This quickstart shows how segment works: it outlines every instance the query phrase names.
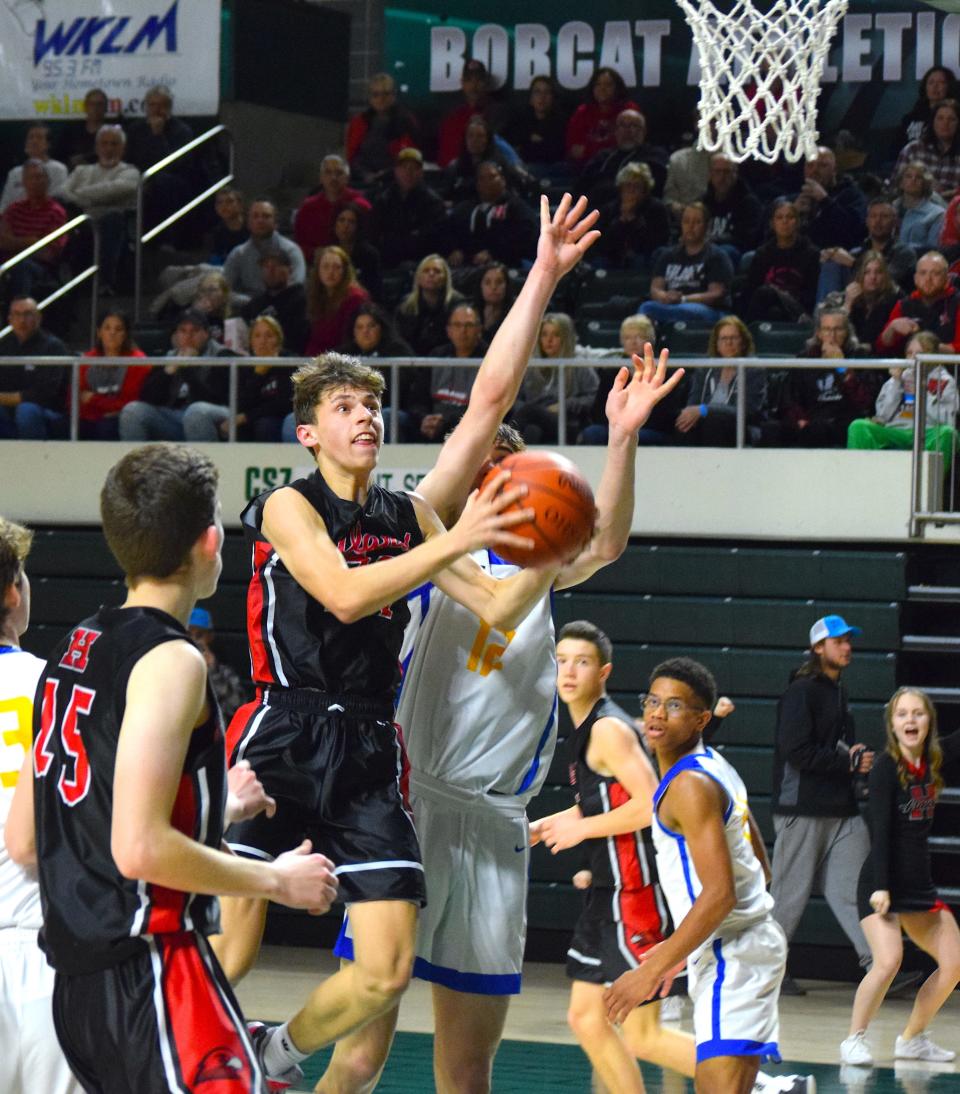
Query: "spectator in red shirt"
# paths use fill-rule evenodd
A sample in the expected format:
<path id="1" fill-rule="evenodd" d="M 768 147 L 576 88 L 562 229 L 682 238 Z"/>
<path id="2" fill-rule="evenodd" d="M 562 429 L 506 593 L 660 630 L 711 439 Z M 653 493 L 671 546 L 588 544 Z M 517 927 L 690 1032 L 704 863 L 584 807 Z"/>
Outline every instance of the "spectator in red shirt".
<path id="1" fill-rule="evenodd" d="M 113 365 L 85 364 L 80 366 L 79 383 L 79 435 L 81 439 L 114 440 L 119 438 L 119 415 L 122 408 L 137 399 L 150 369 L 148 365 Z M 132 338 L 129 317 L 125 311 L 114 308 L 105 311 L 99 316 L 95 346 L 84 354 L 85 358 L 121 357 L 144 358 L 145 354 L 136 345 Z"/>
<path id="2" fill-rule="evenodd" d="M 396 83 L 391 75 L 381 72 L 371 77 L 368 88 L 368 109 L 350 119 L 346 133 L 346 155 L 353 177 L 364 186 L 385 179 L 392 167 L 399 151 L 407 147 L 416 147 L 419 143 L 419 126 L 415 117 L 397 103 Z"/>
<path id="3" fill-rule="evenodd" d="M 624 110 L 640 111 L 639 107 L 628 95 L 624 80 L 614 69 L 604 66 L 595 71 L 588 86 L 587 100 L 576 109 L 568 124 L 566 134 L 566 155 L 579 168 L 599 151 L 613 147 L 615 143 L 615 119 Z"/>
<path id="4" fill-rule="evenodd" d="M 900 355 L 908 338 L 918 331 L 928 330 L 938 335 L 941 352 L 952 353 L 960 350 L 960 296 L 949 282 L 947 261 L 939 252 L 929 251 L 919 259 L 914 273 L 915 291 L 895 304 L 876 344 L 877 352 L 885 356 Z"/>
<path id="5" fill-rule="evenodd" d="M 491 80 L 485 65 L 479 59 L 465 60 L 461 76 L 461 89 L 465 102 L 449 112 L 441 119 L 439 127 L 437 161 L 441 167 L 446 167 L 458 156 L 462 148 L 467 126 L 474 115 L 488 116 L 490 104 Z"/>
<path id="6" fill-rule="evenodd" d="M 297 211 L 294 226 L 294 238 L 301 248 L 308 267 L 312 262 L 317 247 L 325 247 L 335 242 L 334 225 L 337 215 L 344 206 L 352 204 L 369 213 L 371 209 L 370 204 L 359 191 L 349 186 L 350 167 L 340 155 L 331 154 L 324 157 L 320 171 L 320 190 L 303 201 Z"/>
<path id="7" fill-rule="evenodd" d="M 316 252 L 315 262 L 308 279 L 307 295 L 308 311 L 312 326 L 306 349 L 307 356 L 312 356 L 335 348 L 349 337 L 354 317 L 362 304 L 369 300 L 369 293 L 357 282 L 354 268 L 346 252 L 338 246 L 327 246 Z"/>
<path id="8" fill-rule="evenodd" d="M 28 160 L 23 168 L 23 184 L 26 197 L 9 205 L 0 219 L 0 251 L 4 260 L 16 255 L 66 223 L 66 212 L 61 204 L 49 197 L 49 180 L 46 166 L 41 160 Z M 37 295 L 33 289 L 53 287 L 59 283 L 57 268 L 67 237 L 61 236 L 14 267 L 7 275 L 10 292 L 15 296 Z"/>

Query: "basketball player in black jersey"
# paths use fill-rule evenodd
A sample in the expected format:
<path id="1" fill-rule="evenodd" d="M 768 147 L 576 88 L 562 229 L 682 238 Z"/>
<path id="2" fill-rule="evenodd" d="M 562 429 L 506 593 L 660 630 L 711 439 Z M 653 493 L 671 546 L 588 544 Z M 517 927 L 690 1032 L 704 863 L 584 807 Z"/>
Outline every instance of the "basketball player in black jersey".
<path id="1" fill-rule="evenodd" d="M 427 501 L 370 485 L 382 440 L 381 375 L 361 363 L 329 354 L 298 372 L 294 402 L 299 442 L 313 451 L 319 471 L 308 479 L 254 499 L 242 518 L 252 546 L 254 573 L 248 595 L 248 628 L 258 701 L 237 713 L 227 737 L 233 759 L 249 758 L 279 806 L 276 820 L 237 825 L 227 835 L 237 853 L 270 858 L 279 833 L 312 833 L 337 862 L 341 893 L 350 907 L 355 959 L 318 987 L 300 1014 L 272 1034 L 265 1053 L 268 1067 L 285 1068 L 322 1045 L 341 1038 L 393 1007 L 410 979 L 418 908 L 425 896 L 419 850 L 404 796 L 405 756 L 399 734 L 391 722 L 401 636 L 408 617 L 405 595 L 428 579 L 494 626 L 513 626 L 548 590 L 551 575 L 530 570 L 496 582 L 464 555 L 476 547 L 526 543 L 508 530 L 515 522 L 501 512 L 518 495 L 502 477 L 472 501 L 448 532 Z M 557 283 L 599 235 L 590 230 L 597 217 L 565 197 L 552 218 L 543 199 L 537 261 L 477 375 L 468 408 L 434 471 L 452 492 L 467 492 L 518 389 L 545 307 Z M 231 980 L 239 978 L 255 960 L 266 909 L 264 901 L 230 901 L 219 951 Z M 335 1057 L 318 1090 L 365 1089 L 347 1049 Z"/>
<path id="2" fill-rule="evenodd" d="M 208 457 L 188 447 L 158 444 L 132 450 L 111 469 L 100 497 L 104 534 L 126 577 L 129 592 L 121 608 L 104 608 L 72 629 L 52 654 L 38 684 L 33 751 L 36 840 L 44 921 L 40 943 L 55 970 L 54 1017 L 60 1044 L 83 1088 L 93 1094 L 152 1094 L 173 1090 L 212 1094 L 267 1091 L 263 1071 L 230 988 L 211 953 L 206 936 L 218 930 L 218 894 L 261 895 L 300 909 L 326 910 L 337 892 L 330 862 L 305 843 L 271 863 L 244 860 L 221 850 L 227 791 L 223 727 L 201 652 L 188 637 L 186 622 L 197 598 L 212 595 L 220 573 L 222 540 L 216 470 Z M 262 793 L 241 807 L 241 817 L 268 804 Z"/>
<path id="3" fill-rule="evenodd" d="M 558 689 L 575 728 L 568 741 L 571 783 L 578 799 L 573 807 L 531 823 L 531 842 L 544 842 L 554 854 L 587 841 L 593 882 L 568 951 L 567 970 L 572 982 L 568 1021 L 606 1090 L 624 1093 L 645 1090 L 635 1056 L 692 1077 L 695 1069 L 695 1046 L 692 1036 L 660 1025 L 659 999 L 633 1010 L 622 1026 L 622 1037 L 608 1020 L 603 1000 L 604 986 L 639 963 L 639 955 L 663 939 L 669 929 L 669 917 L 658 883 L 650 829 L 652 802 L 658 779 L 630 717 L 606 695 L 606 683 L 612 671 L 612 646 L 606 634 L 587 620 L 565 624 L 557 639 Z"/>

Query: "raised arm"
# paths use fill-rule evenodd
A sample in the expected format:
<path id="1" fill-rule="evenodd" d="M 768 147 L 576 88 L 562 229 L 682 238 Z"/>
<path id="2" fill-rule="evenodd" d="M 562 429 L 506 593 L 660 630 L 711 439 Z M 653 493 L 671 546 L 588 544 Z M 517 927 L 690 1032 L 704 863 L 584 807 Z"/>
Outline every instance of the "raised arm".
<path id="1" fill-rule="evenodd" d="M 653 346 L 646 343 L 643 358 L 633 356 L 634 371 L 631 377 L 626 367 L 620 369 L 605 403 L 609 429 L 606 461 L 596 496 L 597 516 L 594 536 L 581 555 L 559 573 L 556 586 L 559 590 L 581 583 L 602 567 L 616 560 L 626 547 L 631 530 L 634 506 L 634 474 L 638 432 L 657 403 L 670 394 L 683 377 L 684 369 L 679 369 L 666 380 L 668 350 L 662 350 L 658 363 L 654 362 Z"/>
<path id="2" fill-rule="evenodd" d="M 438 534 L 424 507 L 418 507 L 418 519 L 427 541 L 403 555 L 358 567 L 349 567 L 331 540 L 321 517 L 298 491 L 287 488 L 276 491 L 267 501 L 263 513 L 262 531 L 296 581 L 343 623 L 352 623 L 389 605 L 469 552 L 484 545 L 530 547 L 531 540 L 511 533 L 507 529 L 532 518 L 532 510 L 524 509 L 509 513 L 503 511 L 523 496 L 525 488 L 500 490 L 509 479 L 508 472 L 497 476 L 476 497 L 452 530 Z"/>
<path id="3" fill-rule="evenodd" d="M 584 817 L 577 806 L 531 824 L 531 837 L 535 834 L 549 847 L 553 854 L 575 846 L 584 840 L 634 832 L 650 825 L 653 796 L 657 785 L 656 775 L 633 730 L 618 718 L 607 717 L 599 720 L 592 726 L 586 760 L 591 769 L 602 775 L 615 778 L 629 795 L 627 801 L 606 813 Z"/>
<path id="4" fill-rule="evenodd" d="M 270 898 L 293 907 L 325 911 L 337 893 L 332 863 L 321 855 L 311 855 L 309 841 L 271 863 L 248 860 L 202 845 L 174 827 L 171 818 L 191 733 L 206 715 L 206 667 L 200 652 L 185 642 L 168 642 L 149 651 L 135 664 L 129 679 L 115 762 L 111 848 L 117 867 L 124 876 L 184 892 Z"/>
<path id="5" fill-rule="evenodd" d="M 535 343 L 543 313 L 560 279 L 578 263 L 600 234 L 592 228 L 598 217 L 596 210 L 585 215 L 586 199 L 581 197 L 575 204 L 567 193 L 551 218 L 546 195 L 540 198 L 540 233 L 536 259 L 514 304 L 494 338 L 474 381 L 466 411 L 441 451 L 436 464 L 418 487 L 448 528 L 460 512 L 504 418 L 516 399 L 526 366 Z"/>

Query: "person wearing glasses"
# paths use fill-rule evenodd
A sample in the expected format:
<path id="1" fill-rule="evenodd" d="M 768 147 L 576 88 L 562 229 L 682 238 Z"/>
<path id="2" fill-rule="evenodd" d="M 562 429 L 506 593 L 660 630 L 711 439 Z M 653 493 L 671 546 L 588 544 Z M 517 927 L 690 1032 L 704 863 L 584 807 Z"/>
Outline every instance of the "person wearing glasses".
<path id="1" fill-rule="evenodd" d="M 763 1057 L 779 1058 L 778 988 L 786 966 L 786 938 L 772 915 L 773 902 L 766 890 L 769 868 L 761 834 L 749 808 L 746 789 L 735 768 L 702 741 L 717 700 L 715 679 L 706 667 L 690 658 L 679 656 L 655 667 L 642 705 L 647 742 L 653 747 L 661 777 L 652 799 L 652 832 L 660 884 L 674 922 L 674 933 L 645 951 L 638 966 L 621 974 L 603 996 L 610 1023 L 630 1022 L 634 1008 L 666 994 L 681 962 L 687 961 L 696 1050 L 695 1083 L 697 1090 L 750 1091 L 755 1089 Z M 814 1078 L 800 1075 L 761 1081 L 758 1087 L 807 1094 L 816 1090 Z"/>
<path id="2" fill-rule="evenodd" d="M 423 417 L 420 425 L 421 441 L 440 441 L 457 423 L 467 407 L 470 393 L 477 370 L 473 366 L 439 365 L 431 369 L 431 388 L 432 411 Z M 431 351 L 430 357 L 474 359 L 478 361 L 486 354 L 488 347 L 483 337 L 481 316 L 473 304 L 457 303 L 449 312 L 446 328 L 448 341 Z"/>

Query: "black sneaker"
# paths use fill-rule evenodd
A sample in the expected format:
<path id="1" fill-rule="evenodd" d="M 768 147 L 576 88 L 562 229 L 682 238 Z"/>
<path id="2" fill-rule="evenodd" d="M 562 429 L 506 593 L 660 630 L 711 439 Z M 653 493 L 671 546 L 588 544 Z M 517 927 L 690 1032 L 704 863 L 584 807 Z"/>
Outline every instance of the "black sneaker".
<path id="1" fill-rule="evenodd" d="M 780 994 L 784 996 L 804 996 L 807 994 L 806 990 L 799 986 L 795 980 L 789 974 L 785 974 L 781 983 Z"/>

